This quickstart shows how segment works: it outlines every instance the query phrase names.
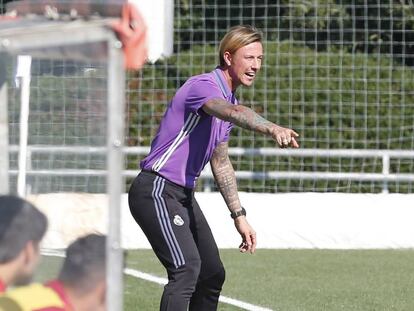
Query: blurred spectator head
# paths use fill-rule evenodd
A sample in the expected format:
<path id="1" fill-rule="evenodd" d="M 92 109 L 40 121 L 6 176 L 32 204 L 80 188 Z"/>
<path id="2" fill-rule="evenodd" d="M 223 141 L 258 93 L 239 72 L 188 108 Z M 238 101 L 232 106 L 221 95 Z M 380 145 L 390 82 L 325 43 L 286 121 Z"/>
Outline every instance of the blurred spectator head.
<path id="1" fill-rule="evenodd" d="M 59 275 L 58 279 L 64 286 L 73 305 L 83 310 L 105 310 L 106 280 L 106 237 L 98 234 L 89 234 L 76 240 L 67 248 L 66 257 Z"/>
<path id="2" fill-rule="evenodd" d="M 47 229 L 47 220 L 46 216 L 30 203 L 25 200 L 15 196 L 7 195 L 0 197 L 0 280 L 7 285 L 22 285 L 28 283 L 31 279 L 40 257 L 39 245 Z"/>

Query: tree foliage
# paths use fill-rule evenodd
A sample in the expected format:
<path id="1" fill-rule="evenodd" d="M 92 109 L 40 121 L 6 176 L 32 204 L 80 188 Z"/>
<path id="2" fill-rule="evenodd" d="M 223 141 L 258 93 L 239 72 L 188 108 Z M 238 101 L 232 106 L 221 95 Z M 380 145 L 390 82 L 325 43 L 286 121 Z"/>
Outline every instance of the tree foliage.
<path id="1" fill-rule="evenodd" d="M 236 0 L 228 1 L 206 0 L 176 0 L 176 50 L 188 49 L 193 45 L 207 42 L 217 42 L 223 35 L 229 27 L 240 24 L 251 24 L 264 30 L 267 40 L 295 40 L 317 50 L 326 50 L 333 46 L 337 47 L 346 51 L 388 54 L 402 63 L 414 66 L 414 8 L 412 1 L 396 0 L 354 0 L 350 1 L 334 0 L 320 0 L 316 1 L 304 0 L 278 0 L 274 1 L 264 0 Z"/>

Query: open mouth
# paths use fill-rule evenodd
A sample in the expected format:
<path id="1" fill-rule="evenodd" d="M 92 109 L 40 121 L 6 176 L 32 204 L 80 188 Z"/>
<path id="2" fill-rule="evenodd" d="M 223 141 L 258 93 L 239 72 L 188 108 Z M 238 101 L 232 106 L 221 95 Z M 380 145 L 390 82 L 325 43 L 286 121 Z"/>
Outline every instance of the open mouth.
<path id="1" fill-rule="evenodd" d="M 255 77 L 255 73 L 249 72 L 247 73 L 245 73 L 248 77 L 253 78 Z"/>

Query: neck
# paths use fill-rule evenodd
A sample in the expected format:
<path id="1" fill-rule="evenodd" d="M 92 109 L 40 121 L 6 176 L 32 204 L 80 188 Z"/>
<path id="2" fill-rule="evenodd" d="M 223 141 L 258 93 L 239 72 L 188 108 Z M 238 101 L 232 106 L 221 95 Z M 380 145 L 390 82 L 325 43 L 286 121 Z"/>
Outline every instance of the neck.
<path id="1" fill-rule="evenodd" d="M 63 286 L 66 298 L 72 309 L 70 309 L 75 311 L 86 310 L 92 310 L 97 311 L 101 310 L 101 306 L 98 306 L 98 301 L 100 301 L 99 297 L 99 293 L 97 292 L 97 288 L 91 290 L 86 292 L 82 291 L 79 289 L 63 284 Z"/>
<path id="2" fill-rule="evenodd" d="M 12 263 L 0 264 L 0 278 L 3 283 L 6 287 L 11 285 L 13 284 L 15 280 L 15 276 L 18 270 L 18 267 L 13 263 L 15 262 L 10 262 Z"/>
<path id="3" fill-rule="evenodd" d="M 228 66 L 220 66 L 219 69 L 221 69 L 223 73 L 227 83 L 229 87 L 232 91 L 233 92 L 236 90 L 239 85 L 232 76 Z"/>
<path id="4" fill-rule="evenodd" d="M 69 286 L 65 286 L 66 285 L 63 286 L 66 297 L 68 301 L 71 305 L 74 311 L 75 310 L 83 310 L 85 309 L 85 305 L 84 298 L 77 290 Z"/>

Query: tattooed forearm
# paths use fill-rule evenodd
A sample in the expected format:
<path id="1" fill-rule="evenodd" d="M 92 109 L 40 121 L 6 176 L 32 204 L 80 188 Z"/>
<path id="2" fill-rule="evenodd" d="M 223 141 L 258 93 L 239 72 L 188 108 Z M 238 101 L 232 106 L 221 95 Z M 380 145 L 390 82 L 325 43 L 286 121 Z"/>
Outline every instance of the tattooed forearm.
<path id="1" fill-rule="evenodd" d="M 228 148 L 227 143 L 221 143 L 215 150 L 212 157 L 210 161 L 213 174 L 220 192 L 222 195 L 230 211 L 237 211 L 241 209 L 241 206 L 237 190 L 237 183 L 233 167 L 228 157 Z"/>
<path id="2" fill-rule="evenodd" d="M 236 125 L 246 129 L 251 130 L 265 134 L 269 136 L 271 132 L 271 128 L 276 126 L 275 124 L 267 120 L 259 115 L 251 109 L 247 107 L 240 105 L 232 105 L 228 103 L 222 99 L 212 99 L 205 104 L 203 108 L 208 114 L 213 115 L 221 119 L 232 122 Z"/>
<path id="3" fill-rule="evenodd" d="M 270 127 L 275 125 L 273 123 L 267 120 L 259 115 L 248 107 L 240 106 L 235 106 L 230 115 L 230 121 L 235 124 L 243 128 L 256 131 L 267 134 Z"/>

